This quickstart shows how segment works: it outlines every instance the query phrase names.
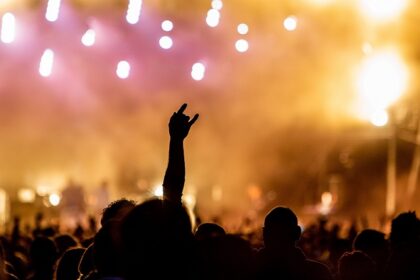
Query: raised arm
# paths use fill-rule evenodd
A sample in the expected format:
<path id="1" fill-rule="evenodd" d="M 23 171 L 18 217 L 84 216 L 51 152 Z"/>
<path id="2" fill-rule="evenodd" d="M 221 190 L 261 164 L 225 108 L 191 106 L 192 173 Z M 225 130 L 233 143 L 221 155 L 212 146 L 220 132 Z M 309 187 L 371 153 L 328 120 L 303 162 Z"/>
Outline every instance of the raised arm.
<path id="1" fill-rule="evenodd" d="M 163 198 L 174 203 L 181 204 L 181 200 L 185 179 L 185 166 L 183 142 L 188 134 L 191 127 L 199 117 L 197 113 L 190 121 L 190 117 L 184 114 L 187 104 L 183 104 L 178 111 L 174 113 L 170 119 L 169 124 L 170 143 L 169 148 L 169 156 L 168 165 L 165 174 L 163 184 Z"/>

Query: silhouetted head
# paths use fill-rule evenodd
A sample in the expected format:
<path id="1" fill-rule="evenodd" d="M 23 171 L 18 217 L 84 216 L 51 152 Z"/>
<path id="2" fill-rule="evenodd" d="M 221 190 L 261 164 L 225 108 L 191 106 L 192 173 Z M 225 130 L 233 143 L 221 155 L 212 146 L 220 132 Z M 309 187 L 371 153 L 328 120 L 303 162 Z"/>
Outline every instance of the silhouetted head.
<path id="1" fill-rule="evenodd" d="M 95 269 L 93 255 L 93 242 L 92 244 L 88 246 L 83 254 L 79 263 L 78 270 L 81 275 L 86 276 L 90 273 Z"/>
<path id="2" fill-rule="evenodd" d="M 110 203 L 107 207 L 103 209 L 101 221 L 102 226 L 107 222 L 112 219 L 121 220 L 137 205 L 134 201 L 123 198 L 124 199 L 117 200 Z"/>
<path id="3" fill-rule="evenodd" d="M 64 252 L 68 250 L 70 248 L 78 246 L 78 242 L 77 241 L 74 237 L 69 234 L 63 234 L 56 236 L 54 239 L 58 252 L 58 256 L 62 256 Z"/>
<path id="4" fill-rule="evenodd" d="M 180 206 L 171 204 L 158 199 L 152 199 L 136 206 L 124 219 L 122 225 L 122 237 L 124 252 L 124 262 L 127 272 L 126 277 L 133 279 L 134 276 L 139 274 L 151 276 L 155 273 L 170 273 L 174 277 L 179 273 L 179 277 L 184 273 L 191 260 L 185 259 L 191 256 L 193 238 L 190 218 L 186 209 Z"/>
<path id="5" fill-rule="evenodd" d="M 394 247 L 403 246 L 413 244 L 413 242 L 418 242 L 420 238 L 420 220 L 416 216 L 416 212 L 405 212 L 397 216 L 392 222 L 390 238 L 391 245 Z"/>
<path id="6" fill-rule="evenodd" d="M 56 271 L 56 280 L 76 280 L 79 278 L 79 274 L 78 267 L 80 260 L 85 250 L 86 249 L 80 248 L 72 248 L 74 249 L 67 250 L 59 260 L 58 263 Z"/>
<path id="7" fill-rule="evenodd" d="M 199 279 L 254 279 L 254 254 L 249 242 L 238 236 L 229 234 L 225 234 L 220 236 L 205 239 L 198 242 L 199 250 Z"/>
<path id="8" fill-rule="evenodd" d="M 214 223 L 204 223 L 199 225 L 195 233 L 195 237 L 197 240 L 201 240 L 222 236 L 226 234 L 224 229 L 219 225 Z"/>
<path id="9" fill-rule="evenodd" d="M 31 261 L 35 269 L 35 270 L 42 269 L 48 269 L 53 267 L 57 258 L 57 249 L 54 242 L 50 239 L 46 237 L 36 237 L 32 243 L 30 250 L 30 255 Z"/>
<path id="10" fill-rule="evenodd" d="M 339 260 L 338 269 L 340 280 L 367 280 L 376 279 L 375 274 L 375 265 L 374 261 L 362 252 L 358 251 L 353 251 L 355 252 L 350 252 L 344 253 L 342 257 Z"/>
<path id="11" fill-rule="evenodd" d="M 301 229 L 298 225 L 297 217 L 294 212 L 290 209 L 285 207 L 276 207 L 269 212 L 265 218 L 263 231 L 264 243 L 267 248 L 272 247 L 287 247 L 294 246 L 299 239 L 301 235 Z"/>
<path id="12" fill-rule="evenodd" d="M 358 234 L 354 240 L 353 245 L 353 249 L 363 252 L 373 259 L 376 263 L 380 262 L 384 262 L 387 258 L 388 254 L 388 243 L 385 237 L 385 234 L 379 231 L 371 229 L 365 229 Z"/>
<path id="13" fill-rule="evenodd" d="M 106 223 L 98 232 L 95 236 L 93 246 L 93 257 L 94 265 L 97 270 L 99 275 L 102 277 L 122 276 L 122 246 L 120 226 L 121 226 L 121 221 L 113 220 Z"/>

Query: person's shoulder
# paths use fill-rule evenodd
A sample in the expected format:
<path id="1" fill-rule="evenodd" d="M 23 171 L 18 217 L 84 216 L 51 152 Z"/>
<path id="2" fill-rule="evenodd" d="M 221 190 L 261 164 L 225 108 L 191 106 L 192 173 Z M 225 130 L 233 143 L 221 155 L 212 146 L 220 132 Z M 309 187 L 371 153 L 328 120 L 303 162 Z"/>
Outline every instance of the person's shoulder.
<path id="1" fill-rule="evenodd" d="M 19 280 L 18 277 L 13 274 L 9 273 L 5 276 L 9 277 L 6 279 L 11 280 Z"/>
<path id="2" fill-rule="evenodd" d="M 324 264 L 315 260 L 307 259 L 305 261 L 306 268 L 309 274 L 316 276 L 317 277 L 312 279 L 316 279 L 323 280 L 328 280 L 332 279 L 331 273 L 328 267 Z"/>

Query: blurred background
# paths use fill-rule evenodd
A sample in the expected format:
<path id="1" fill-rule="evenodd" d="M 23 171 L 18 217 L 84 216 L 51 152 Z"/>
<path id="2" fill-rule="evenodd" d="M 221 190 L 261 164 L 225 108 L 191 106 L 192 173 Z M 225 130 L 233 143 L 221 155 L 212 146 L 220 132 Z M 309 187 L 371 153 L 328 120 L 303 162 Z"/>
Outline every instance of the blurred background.
<path id="1" fill-rule="evenodd" d="M 114 199 L 124 197 L 140 201 L 154 195 L 161 195 L 161 184 L 166 166 L 169 137 L 167 126 L 169 117 L 182 103 L 188 103 L 187 114 L 201 113 L 199 118 L 185 144 L 187 176 L 184 200 L 202 219 L 220 221 L 228 229 L 259 220 L 276 204 L 291 206 L 303 221 L 322 214 L 343 219 L 363 218 L 374 225 L 402 210 L 419 210 L 418 176 L 420 161 L 419 82 L 415 79 L 420 68 L 420 2 L 413 0 L 212 0 L 2 0 L 0 4 L 1 27 L 0 64 L 0 223 L 7 226 L 17 214 L 29 225 L 37 211 L 70 227 L 81 221 L 85 214 L 98 216 L 102 208 Z"/>

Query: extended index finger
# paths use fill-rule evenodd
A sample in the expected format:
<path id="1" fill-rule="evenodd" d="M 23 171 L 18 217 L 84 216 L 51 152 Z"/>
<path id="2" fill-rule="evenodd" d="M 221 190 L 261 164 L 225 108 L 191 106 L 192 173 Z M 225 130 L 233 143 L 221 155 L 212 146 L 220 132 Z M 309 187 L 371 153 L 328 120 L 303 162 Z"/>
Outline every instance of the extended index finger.
<path id="1" fill-rule="evenodd" d="M 192 117 L 191 121 L 188 122 L 189 126 L 191 126 L 195 123 L 199 116 L 199 114 L 195 114 L 193 118 Z"/>
<path id="2" fill-rule="evenodd" d="M 182 114 L 185 110 L 187 106 L 187 105 L 185 102 L 179 109 L 177 112 L 177 114 Z"/>

